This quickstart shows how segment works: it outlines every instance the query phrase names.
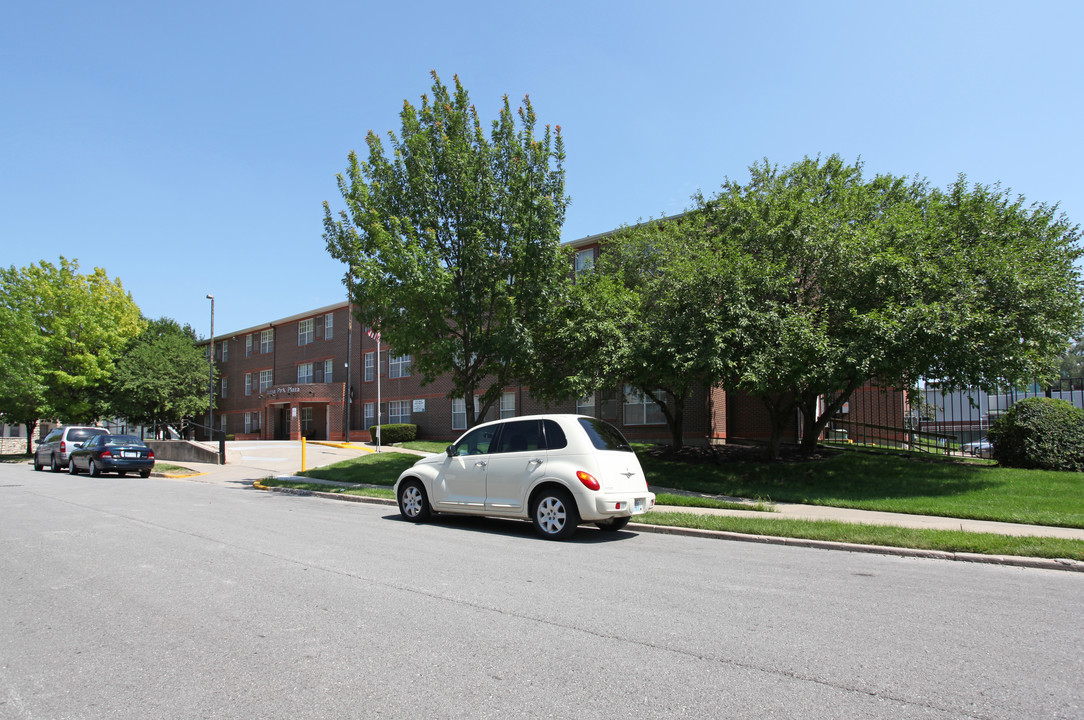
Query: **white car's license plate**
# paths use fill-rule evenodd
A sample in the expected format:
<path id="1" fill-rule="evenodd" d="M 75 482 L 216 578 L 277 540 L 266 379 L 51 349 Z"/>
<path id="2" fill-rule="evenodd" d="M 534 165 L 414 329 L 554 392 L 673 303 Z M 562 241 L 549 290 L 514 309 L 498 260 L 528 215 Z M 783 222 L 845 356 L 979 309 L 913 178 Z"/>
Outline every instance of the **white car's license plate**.
<path id="1" fill-rule="evenodd" d="M 633 500 L 633 512 L 635 513 L 644 512 L 644 498 L 638 498 Z"/>

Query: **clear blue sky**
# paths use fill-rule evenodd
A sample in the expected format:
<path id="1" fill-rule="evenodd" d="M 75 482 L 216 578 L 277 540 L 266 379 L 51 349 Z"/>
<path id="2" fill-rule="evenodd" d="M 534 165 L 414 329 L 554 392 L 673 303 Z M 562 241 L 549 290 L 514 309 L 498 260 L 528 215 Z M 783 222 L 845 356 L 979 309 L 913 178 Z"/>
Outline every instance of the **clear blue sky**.
<path id="1" fill-rule="evenodd" d="M 191 0 L 184 2 L 9 2 L 0 13 L 0 266 L 21 266 L 65 256 L 120 278 L 147 317 L 170 316 L 208 334 L 210 292 L 216 296 L 216 335 L 346 299 L 340 266 L 327 255 L 322 237 L 322 200 L 340 207 L 335 178 L 351 149 L 363 151 L 365 131 L 396 131 L 403 99 L 414 102 L 430 87 L 430 68 L 449 83 L 458 72 L 485 121 L 495 117 L 503 95 L 530 96 L 542 123 L 561 124 L 568 154 L 566 188 L 572 198 L 562 239 L 570 240 L 688 208 L 694 191 L 714 192 L 726 177 L 745 179 L 749 165 L 763 158 L 782 165 L 818 154 L 865 160 L 867 173 L 918 174 L 943 187 L 963 171 L 973 182 L 1001 182 L 1035 201 L 1058 203 L 1074 222 L 1084 222 L 1082 116 L 1084 2 L 868 2 L 546 2 L 247 2 Z"/>

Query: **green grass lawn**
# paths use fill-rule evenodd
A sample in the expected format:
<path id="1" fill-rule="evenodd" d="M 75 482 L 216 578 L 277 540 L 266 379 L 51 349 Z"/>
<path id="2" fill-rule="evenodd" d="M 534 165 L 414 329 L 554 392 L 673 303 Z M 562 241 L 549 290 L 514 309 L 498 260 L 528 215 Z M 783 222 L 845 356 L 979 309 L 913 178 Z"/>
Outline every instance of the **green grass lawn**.
<path id="1" fill-rule="evenodd" d="M 392 486 L 401 472 L 415 463 L 419 456 L 393 451 L 388 452 L 370 453 L 326 466 L 309 469 L 297 474 L 301 476 L 346 483 L 359 483 Z"/>
<path id="2" fill-rule="evenodd" d="M 656 459 L 643 452 L 638 453 L 650 485 L 654 486 L 780 502 L 786 502 L 1056 526 L 1084 528 L 1084 474 L 1002 468 L 991 464 L 868 451 L 847 451 L 825 460 L 805 462 L 694 464 Z"/>

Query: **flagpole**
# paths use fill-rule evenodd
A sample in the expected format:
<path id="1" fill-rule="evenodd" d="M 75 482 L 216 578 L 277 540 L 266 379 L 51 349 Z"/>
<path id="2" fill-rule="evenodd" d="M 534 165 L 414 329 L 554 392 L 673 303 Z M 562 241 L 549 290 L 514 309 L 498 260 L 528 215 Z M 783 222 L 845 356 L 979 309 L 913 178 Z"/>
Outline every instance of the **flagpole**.
<path id="1" fill-rule="evenodd" d="M 377 383 L 377 393 L 376 416 L 377 422 L 376 439 L 376 452 L 381 452 L 381 386 L 380 379 L 381 375 L 380 352 L 380 344 L 381 340 L 379 332 L 377 333 L 376 340 L 376 367 L 375 367 Z"/>

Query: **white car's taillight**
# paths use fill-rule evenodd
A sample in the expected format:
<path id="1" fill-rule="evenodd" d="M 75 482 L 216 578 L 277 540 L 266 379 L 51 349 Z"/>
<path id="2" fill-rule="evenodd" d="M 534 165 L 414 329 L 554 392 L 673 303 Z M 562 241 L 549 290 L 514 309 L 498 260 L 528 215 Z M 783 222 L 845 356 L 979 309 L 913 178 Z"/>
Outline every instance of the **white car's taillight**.
<path id="1" fill-rule="evenodd" d="M 591 490 L 598 491 L 601 487 L 599 481 L 590 474 L 584 471 L 577 471 L 576 476 L 584 486 Z"/>

